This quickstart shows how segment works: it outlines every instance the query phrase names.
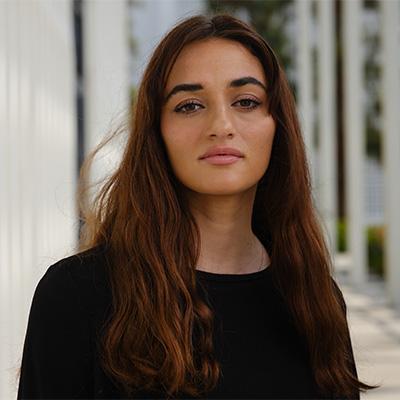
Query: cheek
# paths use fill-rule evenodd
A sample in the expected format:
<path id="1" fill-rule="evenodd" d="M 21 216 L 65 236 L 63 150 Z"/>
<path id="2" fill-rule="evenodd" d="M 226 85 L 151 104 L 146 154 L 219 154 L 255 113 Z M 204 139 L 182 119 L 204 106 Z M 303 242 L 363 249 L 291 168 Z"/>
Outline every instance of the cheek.
<path id="1" fill-rule="evenodd" d="M 162 137 L 171 165 L 175 171 L 175 172 L 179 173 L 179 170 L 183 169 L 187 169 L 190 164 L 190 162 L 196 154 L 194 154 L 195 150 L 195 145 L 190 141 L 192 135 L 185 130 L 178 129 L 177 130 L 175 126 L 173 129 L 162 129 L 161 133 Z"/>
<path id="2" fill-rule="evenodd" d="M 271 152 L 274 138 L 275 134 L 275 124 L 271 117 L 267 119 L 269 120 L 264 121 L 256 126 L 249 133 L 253 140 L 251 140 L 251 151 L 254 155 L 253 160 L 257 160 L 257 163 L 263 165 L 269 162 Z"/>

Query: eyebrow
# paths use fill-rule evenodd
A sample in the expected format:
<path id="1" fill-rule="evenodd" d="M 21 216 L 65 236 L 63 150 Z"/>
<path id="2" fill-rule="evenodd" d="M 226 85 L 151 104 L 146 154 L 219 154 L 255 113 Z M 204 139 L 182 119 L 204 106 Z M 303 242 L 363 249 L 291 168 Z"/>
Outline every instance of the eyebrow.
<path id="1" fill-rule="evenodd" d="M 184 84 L 179 84 L 174 87 L 164 99 L 164 103 L 168 102 L 171 97 L 181 91 L 187 92 L 191 92 L 198 91 L 204 89 L 202 85 L 198 83 L 182 83 Z M 231 81 L 228 85 L 228 87 L 240 87 L 249 84 L 253 84 L 258 86 L 262 88 L 267 92 L 266 86 L 256 78 L 249 76 L 245 76 L 247 77 L 242 77 Z"/>

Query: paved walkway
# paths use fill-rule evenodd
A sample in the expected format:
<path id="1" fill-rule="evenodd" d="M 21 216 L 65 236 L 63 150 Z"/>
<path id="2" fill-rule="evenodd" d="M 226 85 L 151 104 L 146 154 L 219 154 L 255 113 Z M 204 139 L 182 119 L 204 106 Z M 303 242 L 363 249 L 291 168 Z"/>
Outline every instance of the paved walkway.
<path id="1" fill-rule="evenodd" d="M 372 279 L 361 288 L 354 288 L 342 274 L 338 274 L 337 278 L 346 301 L 348 310 L 348 321 L 359 378 L 369 384 L 380 384 L 381 388 L 370 390 L 360 396 L 362 400 L 400 400 L 400 312 L 390 307 L 384 291 L 384 283 L 380 280 Z"/>

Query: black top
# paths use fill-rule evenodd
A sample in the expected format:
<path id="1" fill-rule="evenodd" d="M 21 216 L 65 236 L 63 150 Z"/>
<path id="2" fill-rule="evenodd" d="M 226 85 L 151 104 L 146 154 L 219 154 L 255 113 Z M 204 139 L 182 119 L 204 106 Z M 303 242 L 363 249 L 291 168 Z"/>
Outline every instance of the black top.
<path id="1" fill-rule="evenodd" d="M 116 399 L 122 396 L 101 368 L 96 347 L 96 339 L 102 325 L 110 310 L 111 294 L 102 256 L 89 252 L 65 258 L 50 266 L 38 284 L 32 302 L 24 346 L 18 395 L 18 399 L 81 399 L 85 398 Z M 216 389 L 208 394 L 208 398 L 318 399 L 305 348 L 296 332 L 283 302 L 273 284 L 271 266 L 260 271 L 246 274 L 218 274 L 197 270 L 196 274 L 206 291 L 199 291 L 214 308 L 216 319 L 216 334 L 214 338 L 216 355 L 222 364 L 222 376 Z M 135 398 L 154 398 L 148 393 L 141 393 Z"/>

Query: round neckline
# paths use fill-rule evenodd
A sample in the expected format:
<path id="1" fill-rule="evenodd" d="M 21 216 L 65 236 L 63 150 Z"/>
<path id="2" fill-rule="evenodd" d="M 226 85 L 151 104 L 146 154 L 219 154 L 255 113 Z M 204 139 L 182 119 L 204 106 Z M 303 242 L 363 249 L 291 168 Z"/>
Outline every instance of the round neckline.
<path id="1" fill-rule="evenodd" d="M 233 274 L 217 273 L 196 269 L 196 274 L 202 278 L 212 281 L 220 281 L 231 282 L 236 281 L 234 282 L 243 281 L 254 280 L 263 278 L 265 276 L 270 274 L 271 264 L 270 264 L 265 268 L 255 272 L 240 274 Z"/>

